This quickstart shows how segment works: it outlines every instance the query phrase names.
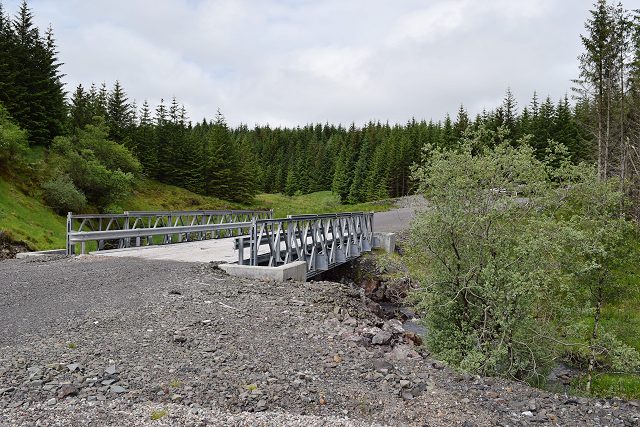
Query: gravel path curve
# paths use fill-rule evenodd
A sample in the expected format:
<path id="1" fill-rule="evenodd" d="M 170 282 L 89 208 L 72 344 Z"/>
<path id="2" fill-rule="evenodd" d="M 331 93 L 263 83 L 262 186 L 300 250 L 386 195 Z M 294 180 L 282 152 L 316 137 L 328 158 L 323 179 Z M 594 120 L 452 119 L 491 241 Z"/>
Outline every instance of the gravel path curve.
<path id="1" fill-rule="evenodd" d="M 375 315 L 376 305 L 364 297 L 361 290 L 344 284 L 327 282 L 289 283 L 259 282 L 230 277 L 208 265 L 93 256 L 89 257 L 27 259 L 0 262 L 0 426 L 46 425 L 136 426 L 140 425 L 303 426 L 467 426 L 520 425 L 639 426 L 640 412 L 636 402 L 570 398 L 502 380 L 457 374 L 426 356 L 397 322 L 382 320 Z"/>

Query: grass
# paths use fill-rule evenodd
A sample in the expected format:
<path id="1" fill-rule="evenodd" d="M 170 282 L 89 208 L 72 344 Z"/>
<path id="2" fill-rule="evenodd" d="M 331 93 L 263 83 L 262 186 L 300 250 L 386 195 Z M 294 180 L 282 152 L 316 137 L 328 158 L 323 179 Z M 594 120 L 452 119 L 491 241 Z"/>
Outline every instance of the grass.
<path id="1" fill-rule="evenodd" d="M 260 209 L 274 209 L 274 217 L 281 218 L 291 214 L 311 214 L 345 212 L 374 211 L 385 211 L 391 209 L 393 203 L 389 200 L 357 204 L 353 205 L 341 204 L 338 196 L 329 191 L 322 191 L 309 194 L 292 196 L 288 196 L 281 194 L 258 194 L 249 208 Z"/>
<path id="2" fill-rule="evenodd" d="M 26 244 L 31 250 L 42 250 L 64 248 L 66 243 L 66 219 L 60 216 L 37 199 L 27 196 L 8 181 L 0 176 L 0 230 L 5 232 L 12 240 Z"/>
<path id="3" fill-rule="evenodd" d="M 152 412 L 150 417 L 152 421 L 160 420 L 162 418 L 168 415 L 168 411 L 164 410 L 156 410 Z"/>
<path id="4" fill-rule="evenodd" d="M 352 205 L 341 204 L 338 196 L 328 191 L 318 192 L 304 195 L 288 196 L 281 194 L 258 194 L 250 204 L 239 204 L 212 197 L 199 195 L 184 189 L 150 180 L 140 180 L 131 195 L 118 204 L 116 211 L 190 210 L 258 209 L 263 210 L 273 209 L 275 217 L 285 217 L 290 214 L 333 213 L 340 212 L 375 211 L 389 210 L 393 205 L 390 200 Z M 7 179 L 0 177 L 0 231 L 4 231 L 12 240 L 26 244 L 32 251 L 65 248 L 66 218 L 57 214 L 37 198 L 26 195 Z M 43 153 L 33 152 L 34 158 L 40 157 Z"/>
<path id="5" fill-rule="evenodd" d="M 122 211 L 133 211 L 202 210 L 242 209 L 241 205 L 212 197 L 199 195 L 182 188 L 157 182 L 150 180 L 140 180 L 133 193 L 127 198 L 118 204 Z"/>

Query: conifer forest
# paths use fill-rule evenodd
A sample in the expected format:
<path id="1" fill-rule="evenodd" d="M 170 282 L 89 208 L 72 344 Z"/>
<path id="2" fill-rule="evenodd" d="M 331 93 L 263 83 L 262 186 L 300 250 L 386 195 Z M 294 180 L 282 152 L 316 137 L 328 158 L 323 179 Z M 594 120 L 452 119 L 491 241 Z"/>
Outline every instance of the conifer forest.
<path id="1" fill-rule="evenodd" d="M 617 176 L 629 184 L 628 193 L 635 198 L 640 160 L 638 149 L 640 126 L 640 40 L 637 16 L 623 8 L 598 1 L 581 37 L 584 49 L 573 85 L 560 100 L 533 93 L 528 104 L 519 106 L 508 87 L 501 105 L 470 117 L 464 105 L 440 118 L 408 118 L 405 124 L 372 121 L 360 127 L 353 123 L 310 123 L 291 128 L 265 125 L 229 127 L 221 110 L 212 118 L 192 118 L 176 96 L 152 106 L 147 100 L 131 100 L 120 82 L 88 82 L 75 88 L 66 88 L 62 82 L 54 29 L 39 30 L 33 23 L 33 12 L 25 1 L 13 17 L 0 8 L 0 102 L 3 106 L 3 120 L 11 120 L 27 134 L 27 146 L 44 148 L 67 158 L 89 140 L 104 138 L 131 157 L 121 169 L 121 180 L 127 181 L 127 174 L 146 177 L 180 186 L 197 193 L 237 201 L 248 201 L 257 193 L 303 194 L 330 189 L 347 204 L 412 194 L 417 189 L 411 178 L 411 167 L 425 145 L 452 148 L 458 145 L 467 132 L 482 129 L 487 133 L 496 132 L 513 141 L 525 140 L 533 147 L 538 158 L 544 158 L 551 143 L 566 146 L 574 162 L 597 162 L 601 176 Z M 62 162 L 44 175 L 48 181 L 67 181 L 68 171 Z M 71 184 L 87 194 L 91 202 L 91 185 L 72 180 Z M 94 197 L 93 201 L 103 206 L 108 197 Z M 66 145 L 55 138 L 70 141 Z"/>

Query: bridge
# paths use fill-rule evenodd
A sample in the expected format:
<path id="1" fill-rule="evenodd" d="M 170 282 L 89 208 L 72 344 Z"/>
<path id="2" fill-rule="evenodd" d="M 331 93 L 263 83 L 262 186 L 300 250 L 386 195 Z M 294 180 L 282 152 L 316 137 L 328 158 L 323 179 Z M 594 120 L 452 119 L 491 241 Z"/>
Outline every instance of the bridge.
<path id="1" fill-rule="evenodd" d="M 373 233 L 373 212 L 363 212 L 308 215 L 290 215 L 285 218 L 273 218 L 273 211 L 231 210 L 212 210 L 208 211 L 128 211 L 121 214 L 77 215 L 69 213 L 67 219 L 67 255 L 96 254 L 104 256 L 214 263 L 230 274 L 245 277 L 281 280 L 293 279 L 303 281 L 354 259 L 376 247 L 392 251 L 395 244 L 394 235 L 390 233 Z"/>

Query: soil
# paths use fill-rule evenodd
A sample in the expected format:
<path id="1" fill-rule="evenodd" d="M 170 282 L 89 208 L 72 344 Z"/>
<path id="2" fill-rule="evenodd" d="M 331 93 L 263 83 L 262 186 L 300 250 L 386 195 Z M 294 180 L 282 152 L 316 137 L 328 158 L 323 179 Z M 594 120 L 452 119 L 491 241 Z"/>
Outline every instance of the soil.
<path id="1" fill-rule="evenodd" d="M 1 231 L 0 232 L 0 261 L 15 258 L 16 254 L 22 252 L 26 252 L 30 250 L 25 244 L 18 242 L 14 242 L 8 235 Z"/>

